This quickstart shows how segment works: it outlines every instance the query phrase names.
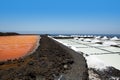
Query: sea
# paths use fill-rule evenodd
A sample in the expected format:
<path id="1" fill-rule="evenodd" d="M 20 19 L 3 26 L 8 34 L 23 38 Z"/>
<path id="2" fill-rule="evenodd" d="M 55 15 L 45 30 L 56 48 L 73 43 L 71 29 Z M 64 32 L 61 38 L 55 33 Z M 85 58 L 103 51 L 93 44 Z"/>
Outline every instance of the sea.
<path id="1" fill-rule="evenodd" d="M 107 36 L 109 38 L 115 37 L 115 36 L 119 38 L 120 38 L 120 34 L 48 34 L 51 36 L 55 36 L 62 35 L 66 36 L 77 35 L 84 36 L 84 35 L 88 36 L 92 35 L 93 36 L 101 36 L 102 37 Z"/>

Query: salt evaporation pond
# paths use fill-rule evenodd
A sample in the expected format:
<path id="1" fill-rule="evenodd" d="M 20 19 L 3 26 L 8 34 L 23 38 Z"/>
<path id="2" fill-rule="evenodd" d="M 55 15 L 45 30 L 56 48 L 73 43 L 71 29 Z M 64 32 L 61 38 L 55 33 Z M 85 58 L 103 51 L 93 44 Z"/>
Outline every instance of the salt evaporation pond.
<path id="1" fill-rule="evenodd" d="M 119 47 L 115 47 L 108 45 L 93 43 L 92 40 L 95 40 L 90 38 L 91 40 L 92 41 L 88 40 L 90 41 L 82 40 L 82 41 L 78 39 L 79 40 L 73 39 L 54 39 L 61 43 L 78 52 L 84 52 L 82 53 L 87 54 L 91 57 L 86 57 L 86 59 L 89 59 L 88 63 L 88 67 L 93 68 L 101 69 L 101 67 L 104 68 L 106 68 L 106 66 L 110 66 L 115 67 L 115 68 L 120 70 L 120 63 L 119 65 L 120 57 L 120 49 Z M 103 39 L 100 40 L 101 42 L 108 41 L 110 40 L 101 40 Z M 118 44 L 120 44 L 120 41 L 113 41 L 116 42 Z M 89 61 L 91 60 L 94 60 L 94 63 L 93 61 Z M 94 59 L 91 59 L 92 58 Z"/>
<path id="2" fill-rule="evenodd" d="M 120 55 L 118 54 L 105 54 L 103 55 L 93 55 L 96 57 L 103 61 L 105 61 L 103 62 L 109 66 L 112 66 L 120 70 L 120 62 L 119 64 L 120 59 Z"/>
<path id="3" fill-rule="evenodd" d="M 39 36 L 31 35 L 19 35 L 15 36 L 0 36 L 0 61 L 2 61 L 10 59 L 16 59 L 20 57 L 22 57 L 28 54 L 34 50 L 36 45 L 37 45 L 37 43 L 39 40 Z"/>

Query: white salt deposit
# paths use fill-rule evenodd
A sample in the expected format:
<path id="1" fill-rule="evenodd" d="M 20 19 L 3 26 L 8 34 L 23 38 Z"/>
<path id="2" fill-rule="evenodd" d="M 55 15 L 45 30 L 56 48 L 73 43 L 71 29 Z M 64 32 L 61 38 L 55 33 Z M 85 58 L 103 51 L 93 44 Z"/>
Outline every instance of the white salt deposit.
<path id="1" fill-rule="evenodd" d="M 102 45 L 109 45 L 107 46 L 115 45 L 119 45 L 115 42 L 111 41 L 106 41 L 102 43 L 104 44 Z"/>
<path id="2" fill-rule="evenodd" d="M 87 37 L 87 35 L 84 35 L 84 37 Z"/>
<path id="3" fill-rule="evenodd" d="M 87 61 L 88 67 L 91 68 L 99 69 L 100 70 L 108 68 L 107 67 L 107 65 L 103 63 L 105 62 L 99 59 L 94 56 L 90 55 L 92 56 L 89 56 L 85 57 Z"/>
<path id="4" fill-rule="evenodd" d="M 110 46 L 108 47 L 101 47 L 101 49 L 107 50 L 115 53 L 112 54 L 116 53 L 114 52 L 119 52 L 120 55 L 120 48 Z"/>
<path id="5" fill-rule="evenodd" d="M 79 37 L 79 35 L 71 35 L 71 37 Z"/>
<path id="6" fill-rule="evenodd" d="M 80 41 L 84 40 L 84 38 L 80 38 L 77 40 L 82 40 Z"/>
<path id="7" fill-rule="evenodd" d="M 107 53 L 109 52 L 105 51 L 95 48 L 88 47 L 86 48 L 76 48 L 80 51 L 78 52 L 82 52 L 86 54 L 92 55 L 101 54 Z"/>
<path id="8" fill-rule="evenodd" d="M 105 37 L 104 36 L 104 40 L 99 40 L 97 39 L 93 40 L 88 38 L 83 40 L 84 41 L 79 40 L 69 39 L 57 39 L 58 41 L 59 43 L 59 41 L 63 44 L 69 47 L 70 45 L 70 48 L 80 53 L 81 52 L 85 53 L 83 54 L 87 54 L 90 56 L 83 56 L 86 58 L 87 62 L 89 68 L 101 69 L 105 69 L 109 66 L 115 67 L 116 68 L 120 70 L 120 66 L 119 68 L 120 65 L 118 61 L 120 61 L 120 48 L 116 47 L 109 46 L 111 45 L 115 45 L 120 44 L 120 42 L 119 41 L 115 41 L 107 40 L 105 40 L 109 38 Z M 97 44 L 94 42 L 99 42 L 101 41 L 104 43 L 102 44 Z"/>
<path id="9" fill-rule="evenodd" d="M 119 40 L 115 35 L 114 37 L 109 40 L 111 40 L 115 41 Z"/>
<path id="10" fill-rule="evenodd" d="M 97 39 L 95 39 L 90 42 L 92 43 L 98 43 L 103 42 Z"/>
<path id="11" fill-rule="evenodd" d="M 96 36 L 95 39 L 100 39 L 102 37 L 100 36 Z"/>
<path id="12" fill-rule="evenodd" d="M 88 39 L 84 39 L 84 41 L 89 42 L 91 42 L 91 39 L 87 38 Z"/>
<path id="13" fill-rule="evenodd" d="M 67 37 L 69 36 L 62 35 L 58 35 L 58 37 Z"/>
<path id="14" fill-rule="evenodd" d="M 105 36 L 101 39 L 104 40 L 108 40 L 107 36 Z"/>
<path id="15" fill-rule="evenodd" d="M 75 41 L 76 40 L 80 39 L 78 37 L 74 37 Z"/>
<path id="16" fill-rule="evenodd" d="M 72 46 L 71 45 L 71 49 L 76 50 L 74 51 L 79 51 L 76 47 Z"/>
<path id="17" fill-rule="evenodd" d="M 120 69 L 120 65 L 118 61 L 120 60 L 120 55 L 118 54 L 106 54 L 102 55 L 95 55 L 93 56 L 99 59 L 104 61 L 104 63 L 110 66 L 114 66 L 115 68 Z M 107 59 L 107 57 L 108 57 L 108 58 Z"/>

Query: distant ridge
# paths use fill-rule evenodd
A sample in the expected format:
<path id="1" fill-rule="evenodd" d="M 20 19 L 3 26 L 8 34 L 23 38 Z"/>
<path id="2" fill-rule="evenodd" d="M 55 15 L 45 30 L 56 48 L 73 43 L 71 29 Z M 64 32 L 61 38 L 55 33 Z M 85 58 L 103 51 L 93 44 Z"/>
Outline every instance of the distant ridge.
<path id="1" fill-rule="evenodd" d="M 7 33 L 0 32 L 0 36 L 6 36 L 17 35 L 21 35 L 19 33 L 11 32 L 5 32 Z"/>

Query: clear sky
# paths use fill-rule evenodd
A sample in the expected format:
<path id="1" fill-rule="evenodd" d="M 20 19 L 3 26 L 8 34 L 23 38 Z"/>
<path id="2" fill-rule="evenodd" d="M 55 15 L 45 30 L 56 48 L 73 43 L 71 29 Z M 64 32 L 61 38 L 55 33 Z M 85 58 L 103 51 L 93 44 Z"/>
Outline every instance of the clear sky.
<path id="1" fill-rule="evenodd" d="M 120 0 L 0 0 L 0 31 L 4 32 L 5 31 L 10 31 L 15 32 L 19 31 L 20 32 L 22 31 L 28 33 L 26 32 L 31 32 L 50 33 L 93 33 L 98 34 L 102 33 L 109 34 L 120 34 Z"/>

